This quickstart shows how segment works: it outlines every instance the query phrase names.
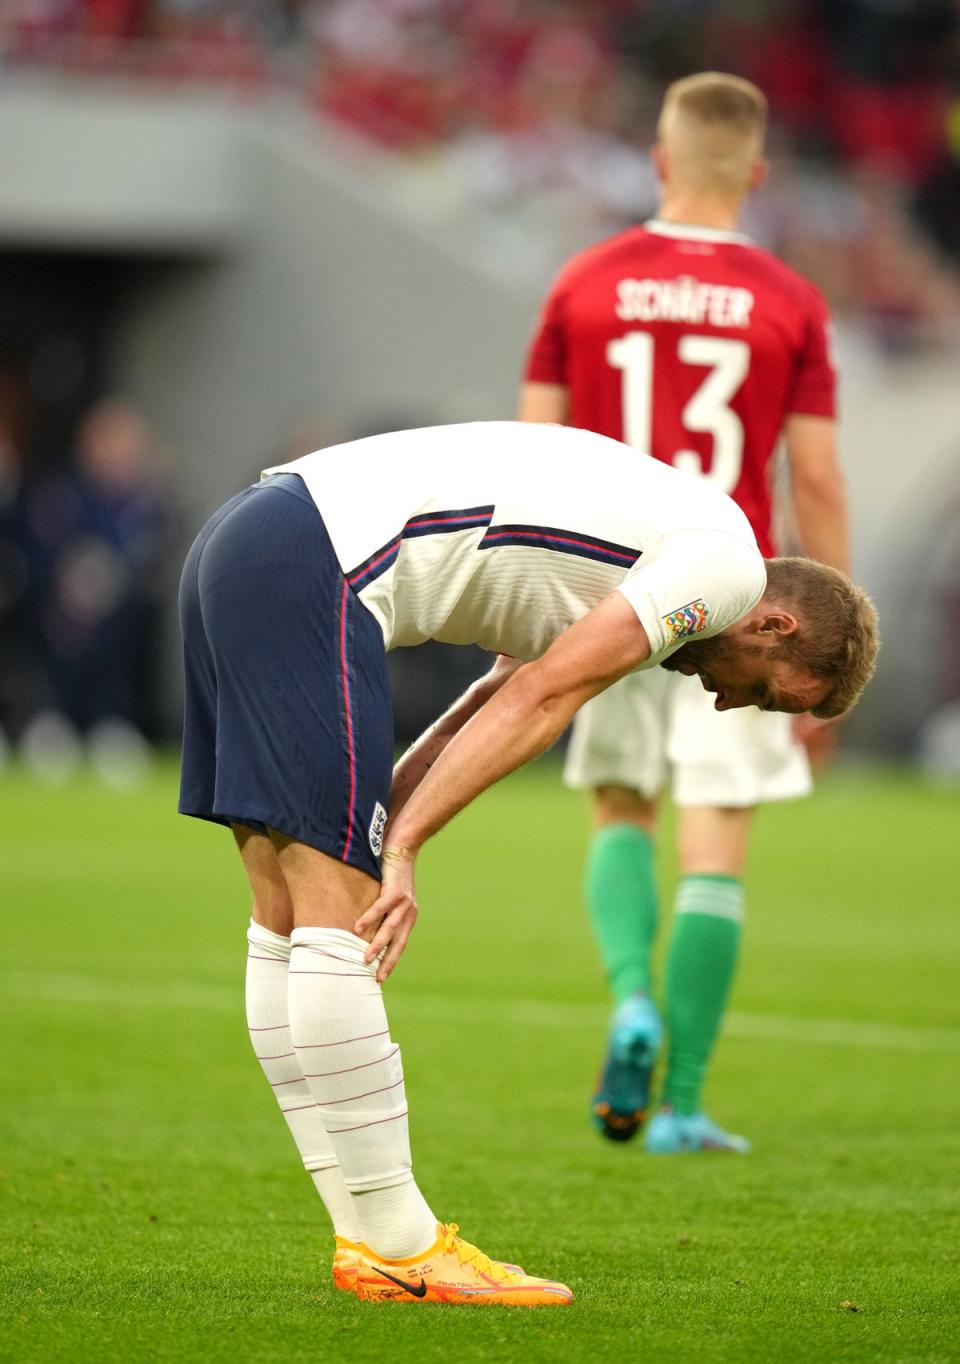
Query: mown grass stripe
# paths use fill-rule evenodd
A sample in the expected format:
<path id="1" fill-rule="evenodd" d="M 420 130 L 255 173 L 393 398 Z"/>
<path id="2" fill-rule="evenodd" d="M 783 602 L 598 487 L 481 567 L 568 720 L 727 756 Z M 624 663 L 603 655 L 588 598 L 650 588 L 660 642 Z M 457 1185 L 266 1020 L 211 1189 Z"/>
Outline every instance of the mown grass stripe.
<path id="1" fill-rule="evenodd" d="M 120 1008 L 191 1008 L 236 1011 L 242 1008 L 242 990 L 238 987 L 180 980 L 164 983 L 123 981 L 91 975 L 30 972 L 10 972 L 0 975 L 0 993 L 14 999 L 69 1004 L 96 1004 Z M 725 1034 L 744 1040 L 796 1042 L 805 1045 L 849 1046 L 878 1049 L 944 1052 L 960 1052 L 960 1032 L 900 1023 L 803 1017 L 732 1010 L 725 1018 Z M 392 993 L 389 1003 L 390 1013 L 433 1020 L 449 1018 L 452 1011 L 461 1019 L 484 1024 L 503 1022 L 518 1026 L 570 1029 L 605 1025 L 603 1006 L 511 998 L 479 997 Z"/>

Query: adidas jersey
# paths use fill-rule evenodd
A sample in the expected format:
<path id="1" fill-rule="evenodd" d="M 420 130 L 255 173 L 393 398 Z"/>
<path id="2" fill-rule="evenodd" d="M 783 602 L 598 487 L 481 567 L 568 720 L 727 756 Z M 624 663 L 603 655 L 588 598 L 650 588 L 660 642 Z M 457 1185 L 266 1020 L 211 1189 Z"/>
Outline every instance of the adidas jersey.
<path id="1" fill-rule="evenodd" d="M 659 662 L 693 633 L 714 634 L 745 614 L 764 592 L 763 562 L 746 518 L 736 505 L 707 481 L 690 477 L 598 434 L 566 427 L 510 421 L 443 426 L 381 435 L 324 449 L 264 473 L 292 472 L 302 477 L 323 519 L 348 582 L 380 624 L 387 648 L 434 640 L 480 646 L 526 660 L 538 658 L 557 636 L 617 587 L 628 598 L 647 632 L 653 654 L 644 667 Z"/>
<path id="2" fill-rule="evenodd" d="M 705 474 L 745 510 L 765 554 L 774 553 L 771 532 L 771 457 L 788 414 L 834 416 L 836 376 L 830 356 L 828 312 L 816 287 L 741 234 L 654 221 L 617 235 L 574 256 L 559 272 L 548 296 L 528 352 L 525 379 L 565 386 L 570 394 L 570 424 L 601 432 L 686 471 Z"/>

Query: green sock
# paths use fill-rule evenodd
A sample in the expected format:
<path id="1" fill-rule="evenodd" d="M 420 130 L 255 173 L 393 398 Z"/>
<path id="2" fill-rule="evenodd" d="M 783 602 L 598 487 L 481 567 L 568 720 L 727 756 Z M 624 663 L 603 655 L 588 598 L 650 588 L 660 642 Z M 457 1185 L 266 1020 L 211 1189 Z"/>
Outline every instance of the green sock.
<path id="1" fill-rule="evenodd" d="M 620 823 L 597 830 L 591 842 L 586 866 L 586 893 L 594 929 L 613 996 L 617 1005 L 635 991 L 651 992 L 651 949 L 656 930 L 658 908 L 654 864 L 654 843 L 650 836 L 634 824 Z"/>
<path id="2" fill-rule="evenodd" d="M 683 878 L 677 888 L 673 929 L 666 962 L 666 1010 L 670 1040 L 668 1066 L 662 1099 L 682 1115 L 697 1113 L 709 1058 L 717 1035 L 736 968 L 743 915 L 743 891 L 739 879 L 721 875 L 692 875 Z"/>

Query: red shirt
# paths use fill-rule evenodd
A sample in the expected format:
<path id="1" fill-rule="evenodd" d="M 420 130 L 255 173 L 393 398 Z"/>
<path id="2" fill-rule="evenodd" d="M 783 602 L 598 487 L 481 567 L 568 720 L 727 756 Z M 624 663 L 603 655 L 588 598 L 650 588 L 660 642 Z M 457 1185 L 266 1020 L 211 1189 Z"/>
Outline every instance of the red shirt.
<path id="1" fill-rule="evenodd" d="M 836 376 L 829 352 L 829 314 L 817 288 L 739 233 L 653 222 L 620 234 L 576 255 L 562 268 L 549 293 L 528 354 L 525 380 L 566 386 L 570 395 L 569 423 L 619 439 L 664 461 L 712 477 L 746 512 L 765 556 L 774 553 L 771 535 L 771 458 L 786 417 L 793 413 L 834 417 Z"/>

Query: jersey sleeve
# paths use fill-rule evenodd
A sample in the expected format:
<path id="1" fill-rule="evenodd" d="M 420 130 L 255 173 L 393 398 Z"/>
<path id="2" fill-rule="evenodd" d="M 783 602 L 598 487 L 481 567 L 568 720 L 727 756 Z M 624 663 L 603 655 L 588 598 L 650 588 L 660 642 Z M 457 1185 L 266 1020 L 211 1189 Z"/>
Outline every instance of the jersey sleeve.
<path id="1" fill-rule="evenodd" d="M 568 382 L 567 340 L 564 314 L 566 290 L 562 274 L 554 283 L 544 302 L 533 336 L 529 344 L 524 374 L 524 381 L 554 384 L 566 386 Z"/>
<path id="2" fill-rule="evenodd" d="M 762 596 L 767 583 L 763 559 L 757 547 L 729 534 L 714 530 L 684 531 L 667 534 L 651 557 L 643 556 L 618 588 L 633 607 L 647 635 L 652 652 L 643 669 L 659 663 L 694 636 L 704 638 L 715 635 L 745 615 Z"/>
<path id="3" fill-rule="evenodd" d="M 811 415 L 832 418 L 836 415 L 836 371 L 832 353 L 832 323 L 824 300 L 818 292 L 811 289 L 810 304 L 805 317 L 803 339 L 793 386 L 786 409 L 789 414 Z"/>

